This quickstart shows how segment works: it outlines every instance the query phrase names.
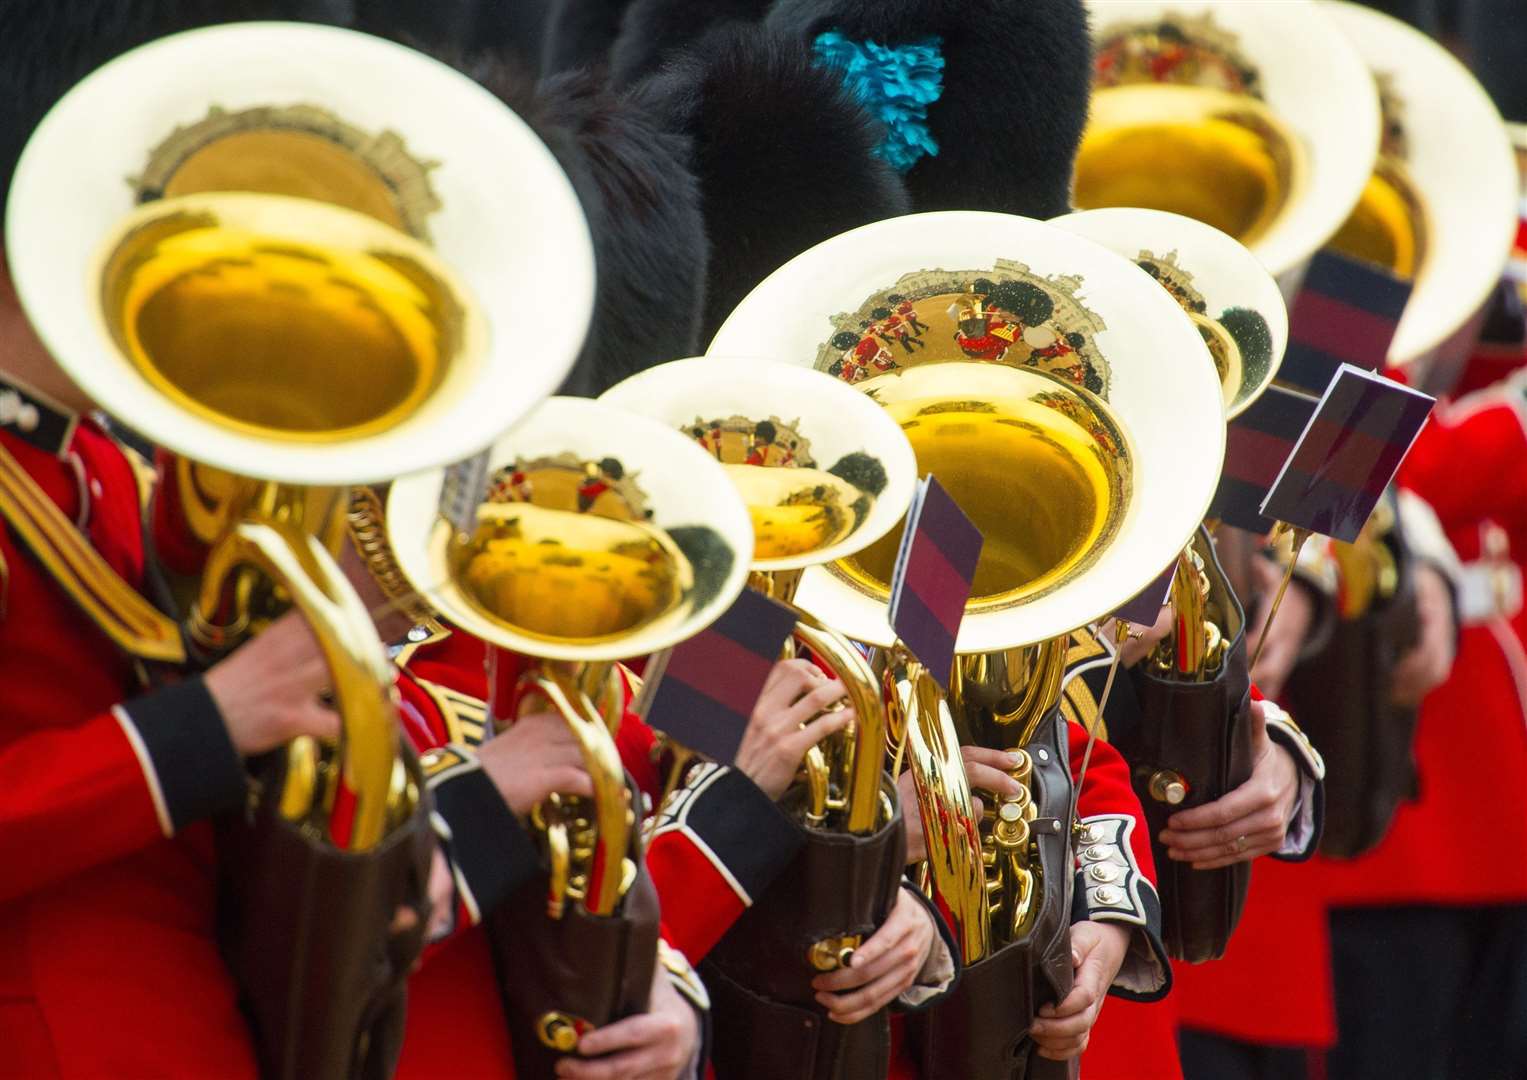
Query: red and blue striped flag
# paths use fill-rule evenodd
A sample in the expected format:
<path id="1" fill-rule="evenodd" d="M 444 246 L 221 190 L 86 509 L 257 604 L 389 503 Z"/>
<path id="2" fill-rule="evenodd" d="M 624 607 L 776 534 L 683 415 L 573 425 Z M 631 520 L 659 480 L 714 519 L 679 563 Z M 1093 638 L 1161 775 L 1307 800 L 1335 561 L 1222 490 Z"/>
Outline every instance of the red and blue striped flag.
<path id="1" fill-rule="evenodd" d="M 1399 322 L 1414 286 L 1380 267 L 1324 250 L 1315 256 L 1290 311 L 1290 343 L 1275 380 L 1281 385 L 1319 396 L 1329 384 L 1343 363 L 1369 370 L 1382 371 Z"/>
<path id="2" fill-rule="evenodd" d="M 1239 416 L 1229 422 L 1223 471 L 1208 516 L 1233 526 L 1259 535 L 1268 532 L 1277 523 L 1262 516 L 1262 504 L 1318 404 L 1315 397 L 1274 385 L 1270 387 Z"/>
<path id="3" fill-rule="evenodd" d="M 733 761 L 755 705 L 786 640 L 793 630 L 797 619 L 793 610 L 751 589 L 744 589 L 731 607 L 705 630 L 649 661 L 637 712 L 654 728 L 689 749 L 723 765 Z"/>
<path id="4" fill-rule="evenodd" d="M 1425 423 L 1435 402 L 1430 396 L 1370 371 L 1344 364 L 1325 393 L 1262 506 L 1263 515 L 1349 543 L 1355 540 Z"/>
<path id="5" fill-rule="evenodd" d="M 952 671 L 956 641 L 983 544 L 982 534 L 931 474 L 921 480 L 909 510 L 891 587 L 890 622 L 899 639 L 946 690 Z"/>

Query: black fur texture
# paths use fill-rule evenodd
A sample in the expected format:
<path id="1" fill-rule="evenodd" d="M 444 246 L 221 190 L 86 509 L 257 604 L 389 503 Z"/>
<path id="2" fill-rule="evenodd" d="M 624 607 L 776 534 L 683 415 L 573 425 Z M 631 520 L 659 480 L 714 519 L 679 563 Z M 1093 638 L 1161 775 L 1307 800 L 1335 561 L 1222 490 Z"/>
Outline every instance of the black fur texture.
<path id="1" fill-rule="evenodd" d="M 644 106 L 611 92 L 598 76 L 585 72 L 564 73 L 535 84 L 525 73 L 492 61 L 479 64 L 471 73 L 517 112 L 547 144 L 571 178 L 588 219 L 595 245 L 597 282 L 594 316 L 584 350 L 561 392 L 594 397 L 626 377 L 648 367 L 698 352 L 701 304 L 708 264 L 706 239 L 697 184 L 688 167 L 690 139 L 665 130 Z"/>
<path id="2" fill-rule="evenodd" d="M 786 261 L 815 244 L 854 227 L 907 212 L 910 202 L 898 175 L 872 151 L 881 138 L 879 128 L 842 87 L 836 76 L 813 65 L 809 52 L 799 41 L 763 32 L 759 27 L 717 29 L 638 88 L 634 95 L 663 117 L 667 127 L 694 139 L 694 172 L 699 182 L 711 258 L 701 340 L 706 344 L 724 319 L 757 283 Z"/>
<path id="3" fill-rule="evenodd" d="M 542 44 L 541 69 L 543 76 L 583 67 L 603 68 L 607 66 L 612 43 L 616 38 L 623 16 L 633 0 L 553 0 L 547 16 L 545 34 Z"/>
<path id="4" fill-rule="evenodd" d="M 1087 118 L 1092 63 L 1090 37 L 1082 0 L 776 0 L 765 23 L 808 42 L 825 30 L 836 29 L 853 38 L 893 44 L 935 36 L 942 38 L 945 61 L 943 95 L 929 110 L 929 127 L 941 150 L 937 156 L 923 158 L 904 177 L 917 211 L 956 209 L 991 210 L 1045 219 L 1067 211 L 1075 156 Z"/>
<path id="5" fill-rule="evenodd" d="M 255 19 L 324 19 L 330 12 L 331 0 L 3 0 L 0 4 L 0 207 L 4 204 L 14 170 L 27 138 L 49 109 L 70 87 L 107 61 L 139 45 L 173 33 L 217 23 Z"/>
<path id="6" fill-rule="evenodd" d="M 611 76 L 617 85 L 629 85 L 657 71 L 662 65 L 718 28 L 756 24 L 768 10 L 770 0 L 630 0 L 617 36 L 609 52 Z"/>

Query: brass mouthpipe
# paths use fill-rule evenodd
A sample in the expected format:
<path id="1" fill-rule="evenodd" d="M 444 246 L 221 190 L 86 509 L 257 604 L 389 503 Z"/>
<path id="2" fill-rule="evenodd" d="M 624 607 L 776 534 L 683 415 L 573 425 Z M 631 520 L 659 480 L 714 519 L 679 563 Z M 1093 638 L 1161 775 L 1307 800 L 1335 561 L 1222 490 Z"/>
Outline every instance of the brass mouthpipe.
<path id="1" fill-rule="evenodd" d="M 601 669 L 606 680 L 613 671 L 608 663 L 574 665 L 544 661 L 526 677 L 531 687 L 561 716 L 577 742 L 595 791 L 591 800 L 597 840 L 588 871 L 584 905 L 591 915 L 612 915 L 627 886 L 625 864 L 630 856 L 635 816 L 620 756 L 606 719 L 581 687 L 600 684 L 598 673 L 589 669 Z"/>
<path id="2" fill-rule="evenodd" d="M 345 783 L 356 799 L 352 830 L 344 845 L 350 851 L 364 851 L 376 846 L 386 835 L 395 759 L 398 753 L 398 721 L 391 690 L 392 678 L 385 651 L 365 607 L 326 549 L 311 535 L 286 522 L 245 522 L 213 547 L 206 566 L 192 620 L 192 635 L 201 645 L 221 650 L 238 643 L 215 621 L 225 607 L 228 585 L 247 568 L 256 569 L 283 587 L 310 626 L 331 673 L 333 698 L 342 722 L 342 770 Z M 290 820 L 301 820 L 311 809 L 311 800 L 281 798 L 281 809 Z M 292 779 L 299 785 L 315 783 L 311 763 Z M 299 760 L 314 752 L 310 740 L 293 749 Z"/>

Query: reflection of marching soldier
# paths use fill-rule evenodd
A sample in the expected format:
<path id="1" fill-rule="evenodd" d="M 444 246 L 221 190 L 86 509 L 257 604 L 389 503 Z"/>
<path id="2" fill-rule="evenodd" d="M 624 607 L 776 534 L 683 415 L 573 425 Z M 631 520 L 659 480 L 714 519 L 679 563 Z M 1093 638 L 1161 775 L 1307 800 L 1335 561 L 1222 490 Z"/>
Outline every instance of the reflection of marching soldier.
<path id="1" fill-rule="evenodd" d="M 764 466 L 768 464 L 768 455 L 777 434 L 777 429 L 771 421 L 765 420 L 757 423 L 753 435 L 753 442 L 745 460 L 745 465 Z"/>
<path id="2" fill-rule="evenodd" d="M 623 479 L 623 468 L 618 460 L 606 458 L 598 463 L 585 463 L 585 478 L 580 484 L 577 490 L 577 505 L 580 513 L 589 511 L 599 497 L 612 489 L 613 483 Z"/>
<path id="3" fill-rule="evenodd" d="M 928 326 L 919 319 L 915 307 L 911 301 L 897 294 L 891 294 L 887 299 L 895 305 L 895 312 L 911 329 L 915 336 L 920 337 L 929 330 Z"/>

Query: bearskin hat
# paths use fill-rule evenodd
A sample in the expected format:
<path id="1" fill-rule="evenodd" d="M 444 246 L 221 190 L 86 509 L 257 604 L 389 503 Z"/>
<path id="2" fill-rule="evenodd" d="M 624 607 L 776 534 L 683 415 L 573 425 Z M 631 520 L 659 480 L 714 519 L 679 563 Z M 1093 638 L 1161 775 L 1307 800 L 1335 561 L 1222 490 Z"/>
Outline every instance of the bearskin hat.
<path id="1" fill-rule="evenodd" d="M 669 128 L 693 140 L 693 171 L 697 180 L 711 255 L 702 329 L 702 345 L 750 290 L 777 267 L 813 245 L 859 225 L 908 212 L 910 204 L 899 175 L 875 153 L 881 131 L 833 73 L 817 65 L 799 39 L 763 32 L 757 26 L 712 28 L 701 46 L 683 53 L 631 92 Z"/>
<path id="2" fill-rule="evenodd" d="M 813 40 L 826 31 L 888 47 L 937 40 L 943 61 L 941 94 L 927 109 L 927 126 L 938 150 L 913 165 L 904 177 L 918 211 L 970 209 L 996 211 L 1046 218 L 1068 211 L 1074 158 L 1086 123 L 1090 95 L 1091 42 L 1083 0 L 776 0 L 765 21 L 769 27 Z"/>

